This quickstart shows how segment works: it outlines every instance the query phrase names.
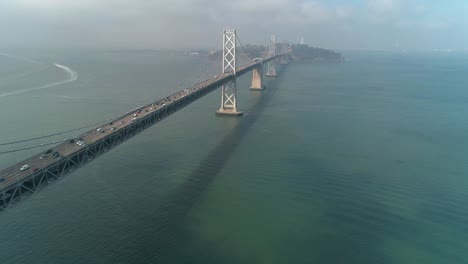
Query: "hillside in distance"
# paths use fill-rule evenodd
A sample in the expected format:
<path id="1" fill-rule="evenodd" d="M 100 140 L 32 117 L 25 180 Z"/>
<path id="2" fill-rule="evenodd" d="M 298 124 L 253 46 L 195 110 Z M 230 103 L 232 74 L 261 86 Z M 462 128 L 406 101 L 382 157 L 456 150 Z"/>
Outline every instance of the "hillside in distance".
<path id="1" fill-rule="evenodd" d="M 342 54 L 331 50 L 321 48 L 313 47 L 303 44 L 294 44 L 290 46 L 292 50 L 292 56 L 293 60 L 298 61 L 304 60 L 305 61 L 312 61 L 333 62 L 340 62 L 344 60 Z"/>
<path id="2" fill-rule="evenodd" d="M 292 50 L 291 57 L 294 61 L 305 61 L 328 62 L 340 62 L 344 60 L 342 54 L 331 50 L 321 48 L 313 47 L 303 44 L 287 44 L 287 47 Z M 268 52 L 268 47 L 260 45 L 254 45 L 248 44 L 243 47 L 237 47 L 237 54 L 243 54 L 247 53 L 250 58 L 256 58 L 263 57 L 267 56 Z M 210 58 L 215 59 L 221 56 L 222 50 L 217 50 L 219 51 L 210 52 L 209 55 Z M 276 51 L 277 54 L 283 50 L 282 44 L 277 44 Z"/>

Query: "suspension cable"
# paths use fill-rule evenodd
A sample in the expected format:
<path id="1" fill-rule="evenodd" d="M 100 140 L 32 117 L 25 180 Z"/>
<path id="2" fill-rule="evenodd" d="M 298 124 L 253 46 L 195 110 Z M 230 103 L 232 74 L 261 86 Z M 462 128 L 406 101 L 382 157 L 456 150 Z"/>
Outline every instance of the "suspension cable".
<path id="1" fill-rule="evenodd" d="M 72 129 L 67 130 L 53 133 L 45 135 L 39 136 L 23 139 L 7 142 L 0 142 L 0 146 L 4 146 L 33 141 L 48 138 L 73 132 L 81 130 L 88 128 L 94 127 L 121 117 L 133 111 L 137 110 L 140 106 L 136 108 L 119 115 L 91 124 Z M 204 76 L 208 73 L 204 72 L 203 73 L 199 72 L 198 76 L 194 76 L 195 83 L 200 77 Z M 183 79 L 176 88 L 178 88 L 186 83 L 190 82 L 187 77 L 184 81 Z M 207 64 L 209 63 L 208 58 L 206 58 L 200 62 L 200 66 L 204 63 Z M 206 68 L 211 71 L 213 66 L 210 69 L 208 64 Z M 204 67 L 199 67 L 200 70 Z M 51 143 L 44 143 L 47 144 L 53 144 Z M 161 97 L 164 98 L 165 96 Z"/>
<path id="2" fill-rule="evenodd" d="M 252 62 L 253 60 L 246 51 L 246 50 L 242 44 L 242 43 L 237 34 L 236 33 L 236 38 L 238 41 L 242 49 L 247 56 Z"/>
<path id="3" fill-rule="evenodd" d="M 103 121 L 89 125 L 88 125 L 73 129 L 59 132 L 47 135 L 36 137 L 25 139 L 14 141 L 10 142 L 0 143 L 0 146 L 10 145 L 20 143 L 36 140 L 40 139 L 47 138 L 55 136 L 69 133 L 96 126 L 97 125 L 108 122 L 109 121 L 114 119 L 114 118 L 110 118 Z M 120 116 L 116 116 L 118 117 L 114 117 L 117 118 Z"/>
<path id="4" fill-rule="evenodd" d="M 63 139 L 65 140 L 61 140 L 50 142 L 37 145 L 20 148 L 8 150 L 6 151 L 0 151 L 0 155 L 3 154 L 11 153 L 16 152 L 27 150 L 31 149 L 38 148 L 50 145 L 52 145 L 64 142 L 68 140 L 69 139 Z"/>
<path id="5" fill-rule="evenodd" d="M 99 125 L 116 119 L 134 111 L 142 107 L 138 105 L 138 107 L 126 112 L 108 119 L 95 123 L 77 128 L 59 132 L 41 136 L 19 140 L 8 142 L 0 143 L 0 146 L 4 146 L 37 140 L 51 137 L 69 133 L 81 130 Z M 217 62 L 220 57 L 219 53 L 214 63 L 209 63 L 209 59 L 203 59 L 199 64 L 206 64 L 206 70 L 202 73 L 196 74 L 199 76 L 194 76 L 191 86 L 201 80 L 206 76 L 213 72 L 218 64 Z M 70 138 L 62 140 L 43 143 L 36 145 L 13 149 L 4 151 L 0 151 L 0 154 L 3 154 L 15 152 L 32 149 L 64 142 L 72 138 L 75 138 L 79 136 L 74 136 Z M 189 80 L 186 79 L 182 80 L 176 88 L 178 88 Z M 168 95 L 164 95 L 157 99 L 152 100 L 152 103 L 162 99 Z M 205 67 L 200 67 L 198 68 L 202 69 Z"/>

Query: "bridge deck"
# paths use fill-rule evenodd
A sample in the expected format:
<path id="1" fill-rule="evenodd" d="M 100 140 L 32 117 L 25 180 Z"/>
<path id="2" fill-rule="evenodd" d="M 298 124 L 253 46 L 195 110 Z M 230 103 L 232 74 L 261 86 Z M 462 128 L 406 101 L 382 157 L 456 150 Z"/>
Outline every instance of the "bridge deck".
<path id="1" fill-rule="evenodd" d="M 42 152 L 5 169 L 0 172 L 0 179 L 4 178 L 0 185 L 0 212 L 4 210 L 74 170 L 130 138 L 143 130 L 200 98 L 234 78 L 234 74 L 221 74 L 171 95 L 165 98 L 147 105 L 142 106 L 100 127 L 102 132 L 93 129 L 75 138 L 74 142 L 64 142 L 51 148 L 49 153 Z M 236 75 L 239 76 L 251 70 L 261 63 L 265 63 L 279 56 L 278 55 L 259 62 L 253 62 L 236 69 Z M 20 167 L 26 164 L 30 165 L 28 169 L 21 171 Z M 86 144 L 82 147 L 76 143 L 80 139 Z M 60 156 L 52 157 L 57 152 Z"/>

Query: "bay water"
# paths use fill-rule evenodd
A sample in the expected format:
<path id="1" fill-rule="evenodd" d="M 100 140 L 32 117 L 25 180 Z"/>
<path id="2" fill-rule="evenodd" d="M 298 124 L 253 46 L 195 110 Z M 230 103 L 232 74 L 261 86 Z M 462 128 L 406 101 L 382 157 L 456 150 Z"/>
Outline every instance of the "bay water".
<path id="1" fill-rule="evenodd" d="M 82 168 L 0 215 L 0 263 L 352 263 L 466 263 L 468 258 L 468 139 L 468 53 L 443 53 L 344 52 L 345 62 L 338 64 L 299 62 L 281 68 L 279 78 L 266 80 L 267 89 L 261 92 L 248 91 L 251 75 L 247 74 L 238 79 L 239 105 L 245 115 L 240 118 L 225 118 L 214 115 L 220 104 L 220 89 L 212 93 L 145 131 Z M 193 82 L 208 62 L 203 57 L 153 52 L 85 50 L 77 51 L 11 51 L 0 53 L 0 144 L 94 124 L 169 94 L 188 83 Z M 4 168 L 48 148 L 44 147 L 0 155 L 0 167 Z M 31 142 L 0 146 L 0 152 L 62 139 L 75 135 L 71 133 Z"/>

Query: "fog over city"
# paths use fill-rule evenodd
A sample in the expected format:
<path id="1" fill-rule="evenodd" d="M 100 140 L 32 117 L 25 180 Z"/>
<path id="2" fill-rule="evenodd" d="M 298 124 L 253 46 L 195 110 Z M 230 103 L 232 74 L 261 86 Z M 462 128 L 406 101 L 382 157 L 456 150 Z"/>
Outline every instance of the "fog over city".
<path id="1" fill-rule="evenodd" d="M 257 44 L 266 44 L 271 33 L 276 33 L 279 39 L 298 43 L 302 36 L 306 44 L 335 49 L 386 50 L 465 50 L 468 43 L 468 19 L 465 15 L 468 11 L 468 1 L 460 0 L 443 1 L 433 0 L 279 0 L 260 1 L 244 0 L 229 1 L 207 0 L 180 0 L 164 1 L 130 0 L 5 0 L 0 2 L 0 48 L 29 47 L 123 48 L 134 49 L 212 48 L 219 47 L 222 28 L 237 28 L 239 36 L 246 42 Z"/>

